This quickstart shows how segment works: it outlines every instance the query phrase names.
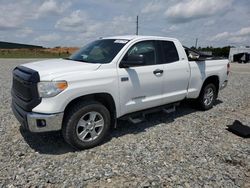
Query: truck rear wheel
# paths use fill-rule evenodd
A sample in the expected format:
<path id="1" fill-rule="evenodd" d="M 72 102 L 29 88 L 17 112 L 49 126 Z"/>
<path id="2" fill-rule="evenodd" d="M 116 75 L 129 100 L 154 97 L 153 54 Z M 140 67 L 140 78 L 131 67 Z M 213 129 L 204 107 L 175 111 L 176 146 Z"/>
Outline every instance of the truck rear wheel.
<path id="1" fill-rule="evenodd" d="M 211 84 L 208 84 L 204 86 L 203 86 L 198 99 L 197 98 L 198 107 L 202 110 L 208 110 L 212 108 L 214 104 L 217 94 L 217 92 L 216 88 L 214 84 L 210 83 Z"/>
<path id="2" fill-rule="evenodd" d="M 93 147 L 98 145 L 103 142 L 109 130 L 110 126 L 110 114 L 108 110 L 105 106 L 98 102 L 94 101 L 88 102 L 82 102 L 73 106 L 65 117 L 64 120 L 62 132 L 65 140 L 68 143 L 72 146 L 78 149 L 85 149 Z"/>

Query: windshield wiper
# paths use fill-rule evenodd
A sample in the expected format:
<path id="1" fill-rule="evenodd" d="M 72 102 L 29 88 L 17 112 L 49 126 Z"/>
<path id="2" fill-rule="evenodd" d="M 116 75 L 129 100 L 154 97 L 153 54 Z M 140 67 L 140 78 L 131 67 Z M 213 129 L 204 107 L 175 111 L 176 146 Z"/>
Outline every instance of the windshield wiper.
<path id="1" fill-rule="evenodd" d="M 73 60 L 71 58 L 67 57 L 62 59 L 69 60 Z"/>
<path id="2" fill-rule="evenodd" d="M 64 59 L 74 61 L 82 62 L 87 63 L 91 63 L 89 61 L 85 60 L 76 59 L 66 58 L 62 58 Z"/>
<path id="3" fill-rule="evenodd" d="M 77 59 L 72 59 L 72 60 L 81 62 L 90 63 L 88 61 L 84 60 Z"/>

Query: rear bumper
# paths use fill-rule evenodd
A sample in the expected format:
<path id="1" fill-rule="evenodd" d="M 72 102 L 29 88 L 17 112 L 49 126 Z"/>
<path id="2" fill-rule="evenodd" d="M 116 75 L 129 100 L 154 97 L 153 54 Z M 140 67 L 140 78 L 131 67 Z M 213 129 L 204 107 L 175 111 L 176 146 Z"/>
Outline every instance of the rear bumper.
<path id="1" fill-rule="evenodd" d="M 12 110 L 16 118 L 21 124 L 23 127 L 31 132 L 47 132 L 61 130 L 62 126 L 62 122 L 64 113 L 48 114 L 44 114 L 29 112 L 27 112 L 22 109 L 17 105 L 14 103 L 12 103 Z"/>
<path id="2" fill-rule="evenodd" d="M 227 85 L 228 84 L 228 80 L 225 80 L 223 84 L 221 85 L 220 90 L 224 89 Z"/>

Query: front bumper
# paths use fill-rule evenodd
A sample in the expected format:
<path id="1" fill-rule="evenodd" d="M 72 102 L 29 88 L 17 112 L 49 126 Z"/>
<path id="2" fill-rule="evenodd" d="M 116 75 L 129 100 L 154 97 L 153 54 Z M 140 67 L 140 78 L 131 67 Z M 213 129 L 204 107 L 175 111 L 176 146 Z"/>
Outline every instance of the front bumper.
<path id="1" fill-rule="evenodd" d="M 220 90 L 224 89 L 227 85 L 228 84 L 228 80 L 225 80 L 223 84 L 221 85 Z"/>
<path id="2" fill-rule="evenodd" d="M 21 124 L 23 127 L 31 132 L 47 132 L 61 130 L 62 126 L 63 117 L 64 113 L 48 114 L 44 114 L 29 112 L 27 112 L 22 109 L 17 105 L 13 103 L 12 104 L 12 110 L 14 114 L 17 119 Z"/>

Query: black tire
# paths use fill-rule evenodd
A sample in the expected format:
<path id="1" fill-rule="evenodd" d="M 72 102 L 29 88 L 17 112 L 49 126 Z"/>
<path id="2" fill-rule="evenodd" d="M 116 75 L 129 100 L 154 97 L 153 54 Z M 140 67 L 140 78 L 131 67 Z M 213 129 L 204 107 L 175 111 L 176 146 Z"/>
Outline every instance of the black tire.
<path id="1" fill-rule="evenodd" d="M 214 84 L 210 83 L 205 85 L 204 85 L 201 90 L 200 94 L 197 100 L 197 102 L 198 108 L 205 111 L 206 110 L 208 110 L 212 108 L 217 97 L 217 90 Z M 212 93 L 212 97 L 209 98 L 211 99 L 206 100 L 206 96 L 208 95 L 205 95 L 209 93 L 206 93 L 210 91 Z"/>
<path id="2" fill-rule="evenodd" d="M 102 143 L 105 139 L 109 131 L 110 127 L 110 114 L 108 110 L 105 106 L 98 102 L 94 101 L 84 101 L 75 105 L 71 108 L 70 109 L 66 115 L 63 122 L 62 134 L 66 142 L 75 148 L 80 150 L 94 147 Z M 103 118 L 104 122 L 102 128 L 102 129 L 99 134 L 95 139 L 87 141 L 83 140 L 82 141 L 79 137 L 78 128 L 79 130 L 78 124 L 81 118 L 85 123 L 84 117 L 85 119 L 85 115 L 88 116 L 88 113 L 93 113 L 91 112 L 95 112 L 100 115 L 99 116 Z M 88 130 L 91 138 L 92 134 L 92 132 L 90 135 L 90 130 L 85 127 L 82 132 L 87 130 L 87 132 Z M 95 127 L 91 129 L 95 129 L 95 132 L 97 132 Z"/>

